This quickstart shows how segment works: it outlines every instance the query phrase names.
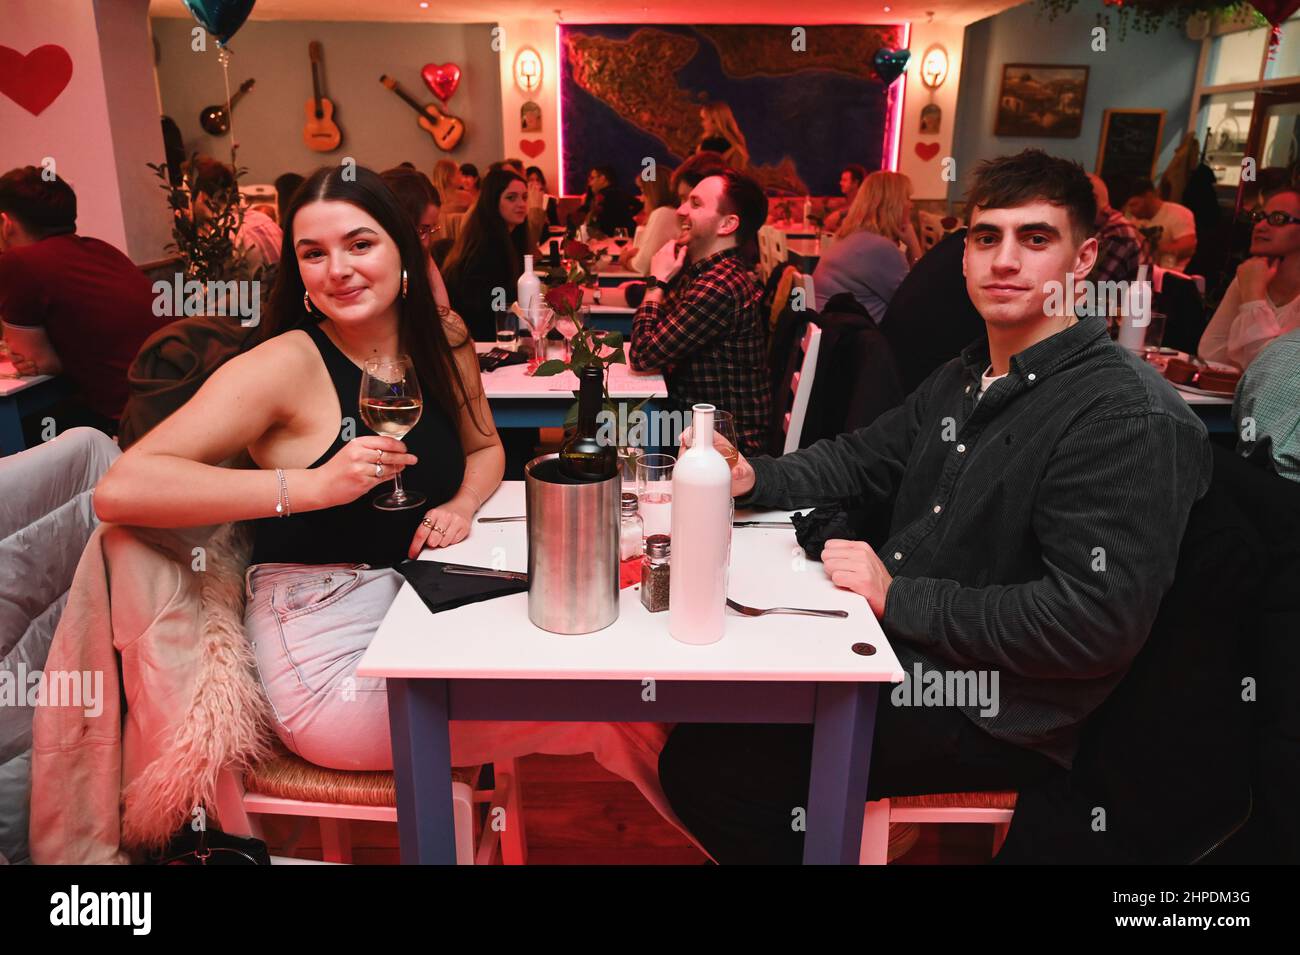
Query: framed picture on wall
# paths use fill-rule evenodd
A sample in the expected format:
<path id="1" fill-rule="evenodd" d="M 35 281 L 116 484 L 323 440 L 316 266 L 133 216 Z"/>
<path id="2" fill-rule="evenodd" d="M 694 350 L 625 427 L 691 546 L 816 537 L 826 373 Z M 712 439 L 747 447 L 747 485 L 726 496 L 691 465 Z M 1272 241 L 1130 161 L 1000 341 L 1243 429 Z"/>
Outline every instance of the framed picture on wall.
<path id="1" fill-rule="evenodd" d="M 1000 136 L 1072 138 L 1080 136 L 1089 69 L 1087 65 L 1004 64 L 996 114 L 994 134 Z"/>
<path id="2" fill-rule="evenodd" d="M 1103 114 L 1098 154 L 1095 172 L 1104 179 L 1108 177 L 1125 177 L 1131 179 L 1155 178 L 1155 166 L 1162 139 L 1165 110 L 1155 109 L 1106 109 Z"/>

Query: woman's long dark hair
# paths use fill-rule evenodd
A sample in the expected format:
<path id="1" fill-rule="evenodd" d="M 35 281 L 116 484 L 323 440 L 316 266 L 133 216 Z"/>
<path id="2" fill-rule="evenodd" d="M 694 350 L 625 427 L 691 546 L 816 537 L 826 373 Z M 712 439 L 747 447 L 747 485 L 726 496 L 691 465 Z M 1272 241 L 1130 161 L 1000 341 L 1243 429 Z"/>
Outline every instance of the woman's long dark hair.
<path id="1" fill-rule="evenodd" d="M 395 242 L 407 280 L 407 293 L 398 299 L 398 332 L 400 349 L 411 357 L 424 389 L 448 415 L 453 424 L 459 420 L 461 406 L 466 406 L 476 427 L 484 433 L 466 383 L 455 358 L 444 320 L 447 312 L 435 303 L 428 275 L 428 259 L 415 226 L 379 175 L 365 167 L 347 167 L 331 166 L 319 168 L 295 192 L 283 225 L 283 240 L 278 274 L 270 298 L 264 338 L 316 323 L 321 316 L 315 312 L 308 314 L 304 307 L 305 288 L 298 265 L 295 248 L 294 221 L 298 210 L 314 201 L 345 201 L 368 213 Z"/>
<path id="2" fill-rule="evenodd" d="M 511 183 L 517 181 L 526 184 L 526 180 L 512 169 L 494 169 L 483 179 L 480 193 L 468 214 L 442 270 L 444 278 L 449 287 L 459 285 L 463 273 L 479 256 L 490 257 L 509 264 L 512 280 L 518 278 L 522 271 L 524 248 L 527 241 L 527 222 L 523 223 L 511 230 L 500 214 L 500 198 Z"/>

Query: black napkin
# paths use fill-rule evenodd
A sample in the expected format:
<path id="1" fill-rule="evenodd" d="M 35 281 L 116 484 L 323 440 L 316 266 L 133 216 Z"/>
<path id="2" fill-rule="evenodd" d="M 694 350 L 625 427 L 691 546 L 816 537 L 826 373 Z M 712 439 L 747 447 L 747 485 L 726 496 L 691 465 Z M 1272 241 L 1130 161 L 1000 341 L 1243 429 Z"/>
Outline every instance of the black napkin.
<path id="1" fill-rule="evenodd" d="M 436 613 L 457 608 L 469 604 L 525 591 L 528 583 L 501 578 L 448 574 L 443 572 L 444 562 L 408 560 L 394 568 L 408 580 L 431 612 Z"/>
<path id="2" fill-rule="evenodd" d="M 504 367 L 528 362 L 531 358 L 528 354 L 517 351 L 509 354 L 510 355 L 498 363 L 495 367 Z M 481 371 L 485 370 L 484 365 L 487 353 L 482 353 L 479 357 Z"/>
<path id="3" fill-rule="evenodd" d="M 826 542 L 832 539 L 859 540 L 869 542 L 874 547 L 877 541 L 883 541 L 888 538 L 892 505 L 883 507 L 846 509 L 833 506 L 817 508 L 805 514 L 793 513 L 790 518 L 795 529 L 797 543 L 803 548 L 807 557 L 819 561 Z"/>

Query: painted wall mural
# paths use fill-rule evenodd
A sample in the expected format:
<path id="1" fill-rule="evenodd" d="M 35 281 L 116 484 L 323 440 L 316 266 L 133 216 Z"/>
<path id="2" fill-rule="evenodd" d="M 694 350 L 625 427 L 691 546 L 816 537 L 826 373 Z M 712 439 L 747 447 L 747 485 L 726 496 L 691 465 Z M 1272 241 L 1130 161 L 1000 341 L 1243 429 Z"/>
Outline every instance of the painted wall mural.
<path id="1" fill-rule="evenodd" d="M 581 192 L 591 165 L 612 163 L 621 181 L 630 183 L 647 158 L 674 167 L 695 151 L 704 136 L 699 110 L 703 102 L 724 101 L 730 106 L 749 147 L 752 174 L 769 190 L 794 194 L 837 194 L 840 168 L 853 161 L 872 170 L 882 168 L 888 157 L 886 137 L 893 97 L 902 94 L 901 81 L 888 91 L 871 69 L 876 50 L 904 45 L 904 27 L 851 25 L 798 28 L 777 26 L 561 25 L 559 48 L 564 187 L 569 193 Z"/>

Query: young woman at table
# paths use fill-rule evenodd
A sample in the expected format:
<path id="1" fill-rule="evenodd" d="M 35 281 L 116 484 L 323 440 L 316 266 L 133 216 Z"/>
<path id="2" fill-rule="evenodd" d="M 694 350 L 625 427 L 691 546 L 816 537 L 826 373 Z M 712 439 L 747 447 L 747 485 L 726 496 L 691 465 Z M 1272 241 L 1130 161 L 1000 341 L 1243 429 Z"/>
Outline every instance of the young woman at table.
<path id="1" fill-rule="evenodd" d="M 914 243 L 919 258 L 919 241 L 911 224 L 911 182 L 905 175 L 882 170 L 868 175 L 850 203 L 834 242 L 823 253 L 813 274 L 817 309 L 822 311 L 830 297 L 847 291 L 869 312 L 877 323 L 882 321 L 890 300 L 909 270 L 910 256 L 903 251 Z"/>
<path id="2" fill-rule="evenodd" d="M 318 765 L 349 770 L 386 770 L 392 766 L 385 683 L 356 675 L 357 665 L 403 581 L 393 565 L 423 550 L 454 544 L 469 535 L 474 512 L 501 482 L 502 451 L 482 388 L 473 346 L 460 319 L 435 305 L 416 231 L 378 175 L 362 167 L 347 181 L 340 166 L 315 173 L 296 195 L 286 227 L 281 270 L 270 304 L 270 334 L 263 343 L 219 368 L 192 400 L 126 451 L 95 491 L 96 512 L 103 521 L 150 527 L 187 527 L 250 520 L 256 532 L 244 622 L 280 738 L 291 751 Z M 665 732 L 654 725 L 456 722 L 451 733 L 453 760 L 462 766 L 532 753 L 593 753 L 608 768 L 636 782 L 658 806 L 663 804 L 654 767 Z M 366 431 L 357 409 L 364 359 L 401 352 L 411 356 L 426 400 L 422 415 L 403 442 Z M 370 494 L 399 472 L 435 506 L 387 513 L 371 507 Z M 243 470 L 217 466 L 243 452 L 252 460 Z"/>
<path id="3" fill-rule="evenodd" d="M 1269 196 L 1262 210 L 1256 210 L 1249 257 L 1242 262 L 1198 345 L 1198 355 L 1205 360 L 1230 363 L 1244 370 L 1263 349 L 1278 337 L 1300 327 L 1300 190 L 1288 187 Z"/>
<path id="4" fill-rule="evenodd" d="M 495 341 L 497 306 L 514 303 L 516 296 L 516 284 L 522 271 L 524 254 L 532 253 L 527 225 L 528 209 L 528 188 L 525 179 L 513 171 L 504 168 L 491 171 L 484 179 L 480 197 L 468 214 L 443 269 L 452 308 L 464 318 L 475 340 Z"/>
<path id="5" fill-rule="evenodd" d="M 619 258 L 620 263 L 627 269 L 644 275 L 648 274 L 653 255 L 668 242 L 672 241 L 682 232 L 676 211 L 678 203 L 671 187 L 671 171 L 660 168 L 652 180 L 639 179 L 640 190 L 643 198 L 643 208 L 647 214 L 646 221 L 637 230 L 634 242 L 624 249 Z"/>
<path id="6" fill-rule="evenodd" d="M 553 195 L 549 194 L 547 182 L 543 171 L 537 166 L 528 166 L 526 170 L 526 177 L 531 200 L 534 195 L 540 195 L 546 213 L 547 221 L 550 226 L 558 226 L 559 222 L 557 198 Z"/>

